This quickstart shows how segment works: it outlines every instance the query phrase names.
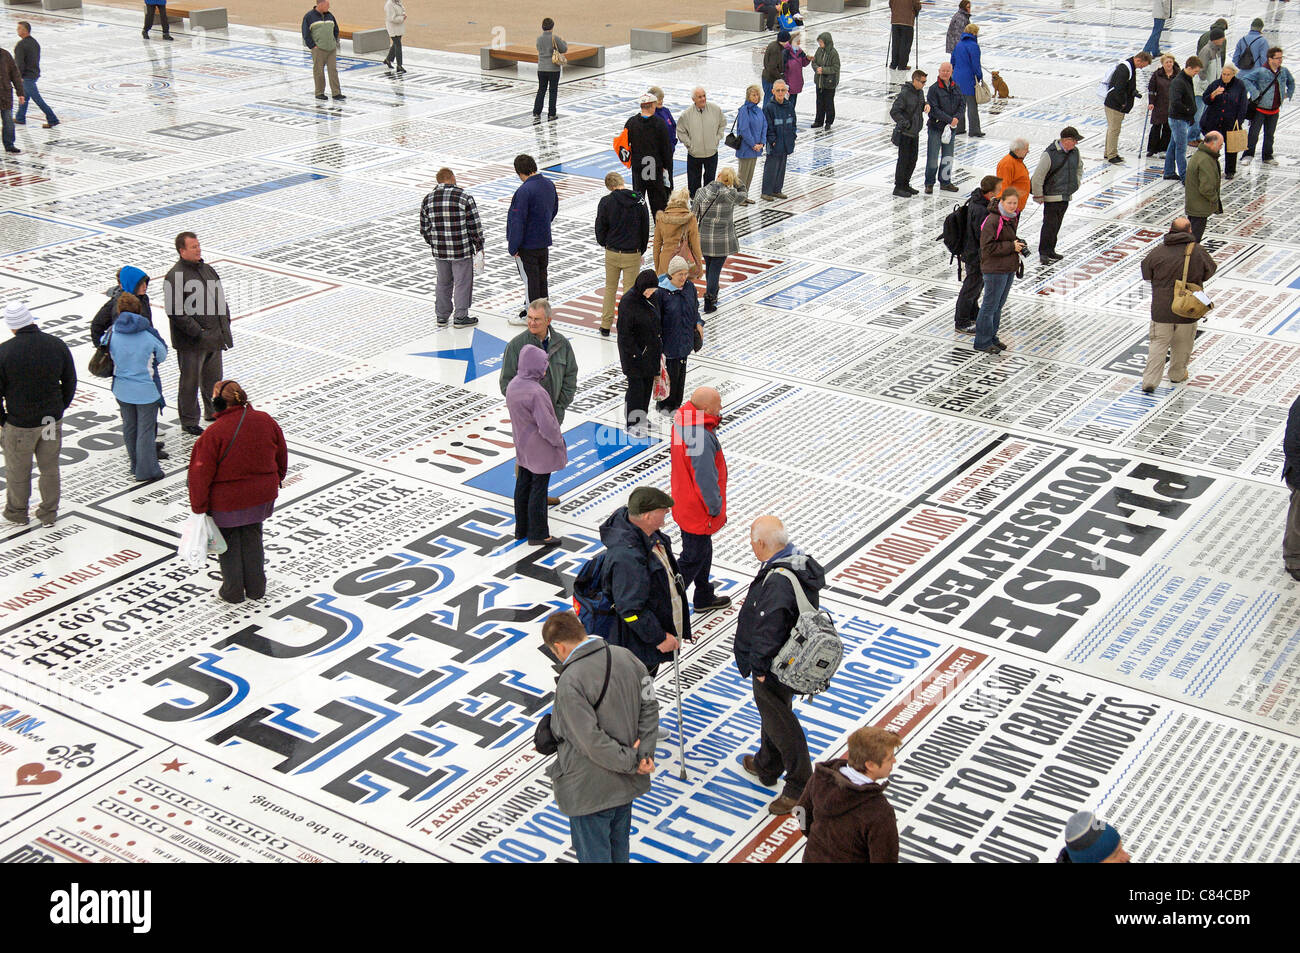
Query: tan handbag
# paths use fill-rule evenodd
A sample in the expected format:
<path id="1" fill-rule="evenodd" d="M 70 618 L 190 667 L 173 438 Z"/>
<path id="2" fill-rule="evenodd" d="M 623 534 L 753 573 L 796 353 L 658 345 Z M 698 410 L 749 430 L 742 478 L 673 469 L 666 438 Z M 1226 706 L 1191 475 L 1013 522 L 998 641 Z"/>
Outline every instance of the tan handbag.
<path id="1" fill-rule="evenodd" d="M 974 98 L 977 105 L 984 105 L 991 101 L 992 97 L 991 91 L 985 81 L 981 79 L 977 83 L 975 87 Z"/>
<path id="2" fill-rule="evenodd" d="M 1246 151 L 1248 147 L 1248 134 L 1246 130 L 1241 129 L 1239 121 L 1234 124 L 1234 128 L 1226 132 L 1225 137 L 1225 150 L 1229 153 L 1238 153 Z"/>
<path id="3" fill-rule="evenodd" d="M 1187 246 L 1184 259 L 1183 278 L 1175 281 L 1171 311 L 1182 318 L 1198 319 L 1204 316 L 1212 306 L 1204 303 L 1194 294 L 1203 290 L 1201 285 L 1187 282 L 1187 277 L 1191 254 L 1198 244 L 1194 242 Z"/>
<path id="4" fill-rule="evenodd" d="M 567 64 L 567 56 L 558 50 L 556 44 L 554 35 L 553 34 L 552 45 L 552 55 L 551 60 L 553 64 L 562 66 Z"/>

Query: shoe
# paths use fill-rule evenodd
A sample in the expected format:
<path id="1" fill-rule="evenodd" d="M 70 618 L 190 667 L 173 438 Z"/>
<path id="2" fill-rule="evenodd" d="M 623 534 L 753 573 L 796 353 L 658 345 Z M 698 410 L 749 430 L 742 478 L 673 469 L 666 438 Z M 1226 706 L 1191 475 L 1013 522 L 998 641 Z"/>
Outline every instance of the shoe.
<path id="1" fill-rule="evenodd" d="M 1151 151 L 1147 151 L 1145 154 L 1147 158 L 1155 157 L 1156 153 Z"/>
<path id="2" fill-rule="evenodd" d="M 142 38 L 147 40 L 150 39 L 150 34 L 146 31 L 142 31 Z"/>
<path id="3" fill-rule="evenodd" d="M 170 455 L 166 451 L 161 448 L 156 448 L 156 459 L 161 460 L 165 460 L 170 459 Z"/>
<path id="4" fill-rule="evenodd" d="M 785 795 L 781 795 L 768 804 L 768 812 L 773 815 L 778 816 L 791 814 L 799 799 Z"/>
<path id="5" fill-rule="evenodd" d="M 1150 394 L 1154 392 L 1154 387 L 1148 387 L 1144 386 L 1141 391 L 1145 394 Z"/>
<path id="6" fill-rule="evenodd" d="M 716 596 L 705 603 L 698 603 L 694 605 L 695 610 L 700 611 L 708 611 L 727 608 L 732 604 L 732 600 L 726 596 Z"/>
<path id="7" fill-rule="evenodd" d="M 12 148 L 6 147 L 4 152 L 11 154 L 21 154 L 21 150 L 17 148 Z"/>
<path id="8" fill-rule="evenodd" d="M 553 548 L 562 544 L 563 540 L 562 537 L 551 536 L 541 540 L 528 540 L 528 545 L 546 548 Z"/>
<path id="9" fill-rule="evenodd" d="M 760 198 L 764 201 L 774 201 L 774 196 L 766 194 L 762 194 Z"/>
<path id="10" fill-rule="evenodd" d="M 1163 180 L 1181 181 L 1181 177 L 1175 174 L 1173 175 L 1162 175 Z"/>
<path id="11" fill-rule="evenodd" d="M 1263 164 L 1275 166 L 1280 164 L 1275 158 L 1266 158 L 1262 160 Z"/>
<path id="12" fill-rule="evenodd" d="M 824 131 L 829 133 L 832 129 L 832 125 L 834 124 L 828 123 L 824 126 Z"/>
<path id="13" fill-rule="evenodd" d="M 21 120 L 16 119 L 12 121 L 14 125 L 19 126 L 26 125 L 26 120 Z"/>
<path id="14" fill-rule="evenodd" d="M 968 334 L 974 334 L 976 331 L 976 327 L 974 323 L 967 325 L 955 325 L 954 330 L 959 333 Z"/>
<path id="15" fill-rule="evenodd" d="M 1227 173 L 1223 176 L 1225 180 L 1230 181 L 1235 178 L 1235 173 Z"/>
<path id="16" fill-rule="evenodd" d="M 43 123 L 41 128 L 46 129 L 50 129 L 55 127 L 59 125 L 61 121 L 56 121 L 52 123 Z"/>
<path id="17" fill-rule="evenodd" d="M 1039 258 L 1040 265 L 1044 266 L 1048 266 L 1053 264 L 1053 259 L 1045 255 L 1041 255 Z"/>
<path id="18" fill-rule="evenodd" d="M 404 68 L 399 66 L 395 71 L 397 75 L 402 75 L 407 72 Z"/>
<path id="19" fill-rule="evenodd" d="M 347 96 L 341 93 L 331 97 L 337 101 L 346 100 Z"/>
<path id="20" fill-rule="evenodd" d="M 16 526 L 25 526 L 29 524 L 30 518 L 25 516 L 21 519 L 10 518 L 6 516 L 5 519 L 6 523 Z"/>
<path id="21" fill-rule="evenodd" d="M 746 198 L 742 204 L 745 205 L 753 205 L 757 203 L 754 200 Z"/>
<path id="22" fill-rule="evenodd" d="M 971 136 L 981 138 L 986 136 L 988 134 L 981 132 L 976 133 L 970 133 Z"/>
<path id="23" fill-rule="evenodd" d="M 205 429 L 197 425 L 186 425 L 181 428 L 184 433 L 196 436 L 201 436 Z"/>
<path id="24" fill-rule="evenodd" d="M 164 33 L 162 38 L 166 41 L 174 41 L 174 39 L 169 33 Z"/>
<path id="25" fill-rule="evenodd" d="M 438 326 L 447 326 L 450 322 L 450 316 L 446 317 L 437 317 L 436 322 Z"/>
<path id="26" fill-rule="evenodd" d="M 326 101 L 328 97 L 323 94 L 317 94 L 314 98 L 320 101 Z"/>
<path id="27" fill-rule="evenodd" d="M 600 336 L 607 338 L 611 336 L 611 329 L 603 327 L 599 329 Z"/>
<path id="28" fill-rule="evenodd" d="M 926 195 L 932 195 L 934 190 L 933 185 L 927 185 L 923 188 Z"/>
<path id="29" fill-rule="evenodd" d="M 783 200 L 788 198 L 788 196 L 782 192 L 774 193 L 774 198 Z M 1270 159 L 1265 161 L 1271 161 Z"/>
<path id="30" fill-rule="evenodd" d="M 1004 351 L 1009 350 L 1008 346 L 997 337 L 995 336 L 994 340 L 994 344 L 1000 349 Z"/>
<path id="31" fill-rule="evenodd" d="M 456 318 L 452 321 L 454 326 L 460 328 L 473 326 L 478 324 L 478 318 L 471 316 L 467 316 L 462 318 Z"/>
<path id="32" fill-rule="evenodd" d="M 809 126 L 810 129 L 819 129 L 823 128 L 823 124 L 819 123 L 815 123 Z"/>
<path id="33" fill-rule="evenodd" d="M 385 59 L 382 64 L 385 68 L 390 69 L 392 68 L 392 61 Z"/>
<path id="34" fill-rule="evenodd" d="M 1170 381 L 1171 384 L 1178 384 L 1185 383 L 1189 378 L 1185 377 L 1180 379 L 1175 380 L 1171 378 Z"/>
<path id="35" fill-rule="evenodd" d="M 1053 261 L 1058 261 L 1063 260 L 1065 256 L 1054 252 L 1048 252 L 1046 253 L 1042 253 L 1041 257 L 1046 257 Z"/>
<path id="36" fill-rule="evenodd" d="M 892 193 L 895 197 L 910 198 L 915 194 L 911 190 L 907 190 L 899 188 L 895 188 Z"/>
<path id="37" fill-rule="evenodd" d="M 741 762 L 743 769 L 748 773 L 755 777 L 759 778 L 760 783 L 769 787 L 774 786 L 780 778 L 773 778 L 770 780 L 764 780 L 757 767 L 754 756 L 750 754 L 747 754 L 742 757 Z"/>
<path id="38" fill-rule="evenodd" d="M 981 352 L 991 354 L 995 356 L 1000 355 L 1003 351 L 995 344 L 993 344 L 983 348 L 976 347 L 975 350 Z"/>
<path id="39" fill-rule="evenodd" d="M 1243 161 L 1254 158 L 1254 154 L 1251 152 L 1243 152 L 1238 156 L 1239 161 Z"/>
<path id="40" fill-rule="evenodd" d="M 40 522 L 42 526 L 48 528 L 54 526 L 57 519 L 57 517 L 51 517 L 47 518 L 42 518 Z"/>
<path id="41" fill-rule="evenodd" d="M 710 314 L 717 311 L 716 299 L 711 299 L 706 294 L 704 304 L 703 313 Z"/>
<path id="42" fill-rule="evenodd" d="M 1125 162 L 1124 157 L 1117 155 L 1106 160 L 1112 164 L 1121 164 Z"/>
<path id="43" fill-rule="evenodd" d="M 960 191 L 958 187 L 950 183 L 944 183 L 939 186 L 942 191 L 955 192 Z"/>
<path id="44" fill-rule="evenodd" d="M 1288 574 L 1295 580 L 1300 581 L 1300 569 L 1297 569 L 1288 567 L 1287 570 Z"/>
<path id="45" fill-rule="evenodd" d="M 909 185 L 904 187 L 911 195 L 915 195 L 919 194 L 919 190 Z"/>
<path id="46" fill-rule="evenodd" d="M 561 501 L 558 497 L 552 496 L 547 496 L 547 506 L 554 506 L 559 505 Z"/>
<path id="47" fill-rule="evenodd" d="M 527 326 L 527 309 L 521 309 L 517 317 L 512 317 L 507 319 L 507 324 L 515 326 Z"/>
<path id="48" fill-rule="evenodd" d="M 558 118 L 557 114 L 547 114 L 547 121 L 553 121 Z"/>

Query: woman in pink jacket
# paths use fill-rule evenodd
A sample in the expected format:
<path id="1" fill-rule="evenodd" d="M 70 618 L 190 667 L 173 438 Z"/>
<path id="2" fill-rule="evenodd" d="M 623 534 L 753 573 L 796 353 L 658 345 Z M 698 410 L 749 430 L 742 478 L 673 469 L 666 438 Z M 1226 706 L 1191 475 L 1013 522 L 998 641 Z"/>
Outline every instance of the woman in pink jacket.
<path id="1" fill-rule="evenodd" d="M 788 98 L 793 109 L 797 104 L 797 97 L 804 87 L 804 69 L 810 64 L 811 60 L 801 47 L 802 33 L 795 36 L 784 50 L 784 76 L 788 89 Z"/>
<path id="2" fill-rule="evenodd" d="M 532 545 L 556 546 L 561 542 L 561 538 L 549 536 L 547 498 L 551 473 L 564 469 L 567 463 L 567 447 L 550 396 L 541 383 L 549 364 L 548 354 L 541 348 L 531 344 L 523 347 L 519 355 L 518 371 L 507 387 L 506 398 L 515 441 L 517 470 L 514 503 L 516 524 L 515 539 L 526 539 Z"/>

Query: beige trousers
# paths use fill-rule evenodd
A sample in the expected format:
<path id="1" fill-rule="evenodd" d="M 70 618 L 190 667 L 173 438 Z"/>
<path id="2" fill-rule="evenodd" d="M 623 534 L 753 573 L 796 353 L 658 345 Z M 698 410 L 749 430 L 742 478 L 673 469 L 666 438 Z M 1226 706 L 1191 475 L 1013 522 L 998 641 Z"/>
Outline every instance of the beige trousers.
<path id="1" fill-rule="evenodd" d="M 615 295 L 618 289 L 620 274 L 622 278 L 624 293 L 633 287 L 641 266 L 642 254 L 635 252 L 617 252 L 606 249 L 605 254 L 605 270 L 606 278 L 602 308 L 601 323 L 602 329 L 609 329 L 614 322 L 615 308 Z"/>
<path id="2" fill-rule="evenodd" d="M 1104 158 L 1108 160 L 1119 154 L 1119 141 L 1121 126 L 1126 114 L 1108 107 L 1104 107 L 1107 124 Z"/>
<path id="3" fill-rule="evenodd" d="M 324 51 L 317 47 L 312 47 L 311 52 L 315 94 L 319 96 L 324 94 L 326 69 L 328 71 L 331 95 L 338 96 L 341 92 L 336 64 L 337 56 L 337 50 Z"/>
<path id="4" fill-rule="evenodd" d="M 1165 354 L 1170 354 L 1168 375 L 1171 383 L 1180 383 L 1186 380 L 1188 373 L 1188 363 L 1192 353 L 1196 323 L 1177 324 L 1159 323 L 1152 321 L 1150 325 L 1148 358 L 1142 378 L 1142 386 L 1153 388 L 1159 384 L 1164 374 Z"/>

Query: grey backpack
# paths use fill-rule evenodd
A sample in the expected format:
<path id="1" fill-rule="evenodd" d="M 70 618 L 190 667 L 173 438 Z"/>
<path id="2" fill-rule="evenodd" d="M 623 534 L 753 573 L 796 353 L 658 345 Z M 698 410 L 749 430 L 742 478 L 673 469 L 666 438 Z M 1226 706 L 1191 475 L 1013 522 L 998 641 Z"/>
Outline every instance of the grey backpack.
<path id="1" fill-rule="evenodd" d="M 799 695 L 815 695 L 826 690 L 843 657 L 843 645 L 828 610 L 814 608 L 807 598 L 797 577 L 787 569 L 776 568 L 768 575 L 781 574 L 789 580 L 797 600 L 798 616 L 789 637 L 774 658 L 771 671 L 779 682 Z"/>

